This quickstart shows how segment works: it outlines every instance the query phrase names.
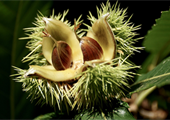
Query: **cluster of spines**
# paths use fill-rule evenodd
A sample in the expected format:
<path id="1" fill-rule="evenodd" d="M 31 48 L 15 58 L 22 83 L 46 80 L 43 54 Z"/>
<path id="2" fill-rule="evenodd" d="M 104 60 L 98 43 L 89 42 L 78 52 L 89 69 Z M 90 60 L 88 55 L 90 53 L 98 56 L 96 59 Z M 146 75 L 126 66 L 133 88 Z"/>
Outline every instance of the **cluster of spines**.
<path id="1" fill-rule="evenodd" d="M 26 71 L 18 68 L 14 68 L 18 70 L 18 76 L 15 80 L 19 82 L 23 82 L 23 90 L 28 91 L 31 98 L 30 100 L 39 99 L 38 103 L 45 104 L 49 104 L 54 106 L 57 104 L 60 110 L 62 101 L 66 105 L 72 106 L 73 109 L 77 104 L 78 108 L 85 108 L 95 106 L 95 101 L 99 101 L 106 102 L 107 97 L 114 97 L 125 96 L 123 91 L 127 89 L 122 86 L 130 87 L 128 85 L 128 79 L 131 79 L 135 73 L 129 72 L 129 70 L 138 67 L 127 62 L 127 58 L 135 51 L 142 48 L 134 47 L 133 44 L 139 39 L 132 39 L 137 34 L 132 31 L 139 29 L 139 26 L 135 27 L 131 26 L 130 25 L 129 21 L 131 17 L 126 21 L 124 21 L 126 13 L 126 9 L 121 11 L 117 5 L 111 7 L 109 2 L 107 2 L 106 5 L 102 4 L 101 9 L 97 8 L 98 18 L 109 11 L 110 15 L 108 21 L 114 33 L 117 43 L 118 50 L 119 56 L 110 63 L 112 64 L 103 63 L 90 67 L 84 72 L 76 78 L 81 78 L 75 84 L 63 83 L 59 83 L 51 82 L 45 79 L 34 77 L 23 77 Z M 42 54 L 42 30 L 44 32 L 45 24 L 42 18 L 45 16 L 39 14 L 36 20 L 38 20 L 33 24 L 37 27 L 29 28 L 25 28 L 26 32 L 32 32 L 26 35 L 29 36 L 21 39 L 32 39 L 28 42 L 26 47 L 30 49 L 30 54 L 23 58 L 23 61 L 26 62 L 30 61 L 29 65 L 30 64 L 43 65 L 47 65 L 48 63 Z M 68 12 L 68 10 L 62 14 L 54 15 L 54 11 L 50 18 L 62 21 L 69 26 L 73 31 L 74 25 L 72 27 L 68 20 L 65 21 L 65 17 Z M 90 16 L 87 17 L 93 24 L 96 19 L 90 12 Z M 76 30 L 77 34 L 81 37 L 85 33 L 81 30 Z M 81 15 L 76 22 L 76 26 L 77 25 L 83 22 L 80 21 Z M 90 29 L 90 25 L 86 25 L 89 29 Z M 98 99 L 94 97 L 97 95 Z"/>
<path id="2" fill-rule="evenodd" d="M 89 108 L 93 106 L 95 106 L 99 103 L 108 103 L 106 102 L 110 97 L 119 98 L 127 96 L 123 93 L 128 91 L 125 89 L 129 88 L 129 86 L 128 81 L 132 79 L 135 74 L 135 73 L 129 71 L 132 69 L 140 67 L 138 66 L 134 66 L 131 64 L 125 61 L 121 58 L 119 57 L 114 59 L 110 62 L 107 62 L 103 63 L 93 66 L 89 67 L 86 71 L 84 71 L 78 81 L 74 85 L 71 90 L 71 94 L 74 98 L 75 99 L 72 107 L 73 109 L 76 105 L 77 107 L 77 109 L 85 108 Z"/>
<path id="3" fill-rule="evenodd" d="M 27 37 L 19 38 L 23 40 L 24 39 L 29 39 L 31 40 L 27 42 L 26 48 L 28 48 L 31 52 L 21 60 L 24 62 L 31 62 L 28 64 L 42 65 L 46 65 L 48 64 L 46 60 L 42 54 L 42 41 L 44 34 L 43 36 L 43 32 L 45 27 L 45 22 L 43 21 L 43 17 L 44 17 L 40 12 L 40 15 L 37 15 L 36 22 L 32 23 L 36 26 L 35 27 L 25 28 L 24 31 L 31 34 L 25 34 L 29 36 Z M 54 15 L 54 9 L 53 12 L 51 16 L 49 17 L 52 19 L 59 20 L 66 24 L 67 25 L 73 30 L 74 30 L 74 25 L 70 25 L 72 24 L 67 20 L 65 20 L 65 16 L 67 15 L 68 11 L 68 10 L 63 12 L 63 14 L 59 13 L 58 15 Z M 82 23 L 84 21 L 79 19 L 81 19 L 81 16 L 78 16 L 80 17 L 76 20 L 74 21 L 76 22 L 75 24 L 77 25 Z M 80 37 L 84 35 L 84 31 L 83 33 L 82 30 L 77 30 L 76 33 Z"/>
<path id="4" fill-rule="evenodd" d="M 140 29 L 140 25 L 134 27 L 134 25 L 133 24 L 129 22 L 132 16 L 129 17 L 128 20 L 125 20 L 126 16 L 127 18 L 126 13 L 127 9 L 120 9 L 120 8 L 119 4 L 117 7 L 117 1 L 115 5 L 111 6 L 109 1 L 108 0 L 105 6 L 102 2 L 101 7 L 101 9 L 100 10 L 97 6 L 97 16 L 98 18 L 103 15 L 107 13 L 109 13 L 110 14 L 108 18 L 108 22 L 110 25 L 114 34 L 115 38 L 117 42 L 118 53 L 122 55 L 122 54 L 126 56 L 125 57 L 130 54 L 134 54 L 134 52 L 140 52 L 138 51 L 144 48 L 142 47 L 138 47 L 132 46 L 139 40 L 143 38 L 133 38 L 138 34 L 133 31 Z M 91 12 L 89 12 L 90 16 L 89 14 L 88 18 L 91 22 L 92 25 L 97 19 L 93 16 Z M 85 24 L 88 28 L 89 30 L 91 27 L 92 26 Z"/>

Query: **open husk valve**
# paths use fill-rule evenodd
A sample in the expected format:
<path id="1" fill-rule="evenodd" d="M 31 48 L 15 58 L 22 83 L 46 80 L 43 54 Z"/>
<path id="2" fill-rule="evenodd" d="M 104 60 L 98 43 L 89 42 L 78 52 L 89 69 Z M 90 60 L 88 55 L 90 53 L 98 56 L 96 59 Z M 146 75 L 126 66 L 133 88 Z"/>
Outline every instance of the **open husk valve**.
<path id="1" fill-rule="evenodd" d="M 29 69 L 26 73 L 25 76 L 29 76 L 34 75 L 42 77 L 54 82 L 62 82 L 71 80 L 75 79 L 77 75 L 81 73 L 87 65 L 86 62 L 99 63 L 96 61 L 108 61 L 114 59 L 116 55 L 116 43 L 113 32 L 112 31 L 110 26 L 107 21 L 108 16 L 110 15 L 108 13 L 101 16 L 98 20 L 97 19 L 89 30 L 86 36 L 79 39 L 78 38 L 74 31 L 68 26 L 62 22 L 51 18 L 43 18 L 45 25 L 43 41 L 42 46 L 42 52 L 44 56 L 49 63 L 51 65 L 45 66 L 41 66 L 31 65 Z"/>

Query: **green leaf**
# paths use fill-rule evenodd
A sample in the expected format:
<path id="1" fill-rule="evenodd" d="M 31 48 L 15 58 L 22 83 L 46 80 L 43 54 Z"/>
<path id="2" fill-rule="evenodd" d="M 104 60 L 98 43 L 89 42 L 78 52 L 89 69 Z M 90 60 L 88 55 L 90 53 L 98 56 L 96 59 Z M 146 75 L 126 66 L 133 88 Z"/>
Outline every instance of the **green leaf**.
<path id="1" fill-rule="evenodd" d="M 162 53 L 164 57 L 166 55 L 168 55 L 166 54 L 170 52 L 170 38 L 169 34 L 170 28 L 170 10 L 168 11 L 163 11 L 160 18 L 156 20 L 156 24 L 152 26 L 152 28 L 145 37 L 145 39 L 143 44 L 146 48 L 147 51 L 154 53 L 160 53 L 162 57 Z"/>
<path id="2" fill-rule="evenodd" d="M 159 87 L 169 84 L 170 84 L 170 66 L 169 68 L 170 64 L 170 57 L 168 57 L 151 71 L 144 75 L 140 76 L 138 82 L 134 83 L 131 87 L 131 91 L 132 89 L 131 93 L 137 92 L 150 88 L 154 86 Z"/>
<path id="3" fill-rule="evenodd" d="M 49 120 L 55 116 L 55 112 L 51 112 L 53 113 L 48 113 L 43 115 L 37 116 L 39 117 L 34 118 L 34 120 Z"/>
<path id="4" fill-rule="evenodd" d="M 74 119 L 80 119 L 84 120 L 91 119 L 107 119 L 122 120 L 122 119 L 127 120 L 127 119 L 130 120 L 134 120 L 134 118 L 130 112 L 128 110 L 129 106 L 128 103 L 122 101 L 118 99 L 115 98 L 113 99 L 108 100 L 104 107 L 98 106 L 96 106 L 90 109 L 85 109 L 76 115 L 75 115 Z M 109 102 L 113 104 L 109 106 L 106 104 L 109 103 Z"/>
<path id="5" fill-rule="evenodd" d="M 103 114 L 105 113 L 101 114 L 97 114 L 93 116 L 91 116 L 89 112 L 85 112 L 87 113 L 81 115 L 81 117 L 77 117 L 74 119 L 88 120 L 88 119 L 91 120 L 95 119 L 96 120 L 101 119 L 116 120 L 135 120 L 135 119 L 131 113 L 130 113 L 126 107 L 119 107 L 118 109 L 113 111 L 114 115 L 113 113 L 113 117 L 112 115 L 106 116 Z"/>
<path id="6" fill-rule="evenodd" d="M 114 120 L 135 120 L 135 119 L 132 114 L 128 111 L 128 109 L 124 107 L 120 107 L 114 115 Z"/>
<path id="7" fill-rule="evenodd" d="M 145 50 L 149 52 L 150 54 L 143 64 L 142 67 L 144 69 L 140 70 L 140 73 L 144 73 L 148 72 L 151 66 L 155 67 L 158 64 L 170 53 L 170 34 L 169 36 L 170 30 L 170 10 L 168 11 L 163 11 L 160 18 L 156 20 L 156 24 L 153 25 L 151 30 L 148 31 L 147 35 L 146 35 L 144 40 L 143 45 L 145 48 Z"/>
<path id="8" fill-rule="evenodd" d="M 0 24 L 0 34 L 1 32 L 0 39 L 1 42 L 0 47 L 0 60 L 1 64 L 0 71 L 1 72 L 0 77 L 1 82 L 0 86 L 0 90 L 1 100 L 0 98 L 1 105 L 0 114 L 0 119 L 8 119 L 13 118 L 20 119 L 18 118 L 26 119 L 31 118 L 31 114 L 33 114 L 34 110 L 33 111 L 34 106 L 32 105 L 31 105 L 30 101 L 26 99 L 27 94 L 23 93 L 22 91 L 21 84 L 19 83 L 15 83 L 10 76 L 10 75 L 14 73 L 14 69 L 10 66 L 15 66 L 23 68 L 29 67 L 24 65 L 26 65 L 27 64 L 22 64 L 21 60 L 23 56 L 25 56 L 28 52 L 28 51 L 25 47 L 27 41 L 22 41 L 17 39 L 25 36 L 23 29 L 24 28 L 28 27 L 33 26 L 32 23 L 34 21 L 36 14 L 37 16 L 38 11 L 41 11 L 45 16 L 49 12 L 51 4 L 51 2 L 43 1 L 45 2 L 37 1 L 0 1 L 0 17 L 1 15 Z"/>

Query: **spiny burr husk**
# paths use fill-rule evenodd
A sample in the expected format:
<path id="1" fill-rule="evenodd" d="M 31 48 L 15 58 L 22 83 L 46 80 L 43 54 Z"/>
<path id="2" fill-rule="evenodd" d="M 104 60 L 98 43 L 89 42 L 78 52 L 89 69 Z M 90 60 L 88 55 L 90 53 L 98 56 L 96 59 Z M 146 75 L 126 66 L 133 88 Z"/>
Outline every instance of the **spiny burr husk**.
<path id="1" fill-rule="evenodd" d="M 63 104 L 68 110 L 70 105 L 72 109 L 76 108 L 79 110 L 86 108 L 92 108 L 95 106 L 104 106 L 109 98 L 120 98 L 121 96 L 125 96 L 125 90 L 129 87 L 128 82 L 135 74 L 129 70 L 139 67 L 127 61 L 130 55 L 134 54 L 134 51 L 138 51 L 142 47 L 136 47 L 132 45 L 140 38 L 134 39 L 132 38 L 137 34 L 132 31 L 139 29 L 139 26 L 135 27 L 129 23 L 130 17 L 126 22 L 124 19 L 126 14 L 126 10 L 121 9 L 115 5 L 111 7 L 110 3 L 108 1 L 106 5 L 102 4 L 101 9 L 97 8 L 98 18 L 95 18 L 90 11 L 90 16 L 87 17 L 91 21 L 92 25 L 84 24 L 89 28 L 86 30 L 78 29 L 74 32 L 75 26 L 71 26 L 69 22 L 64 19 L 68 11 L 64 12 L 63 15 L 59 14 L 56 16 L 54 16 L 54 12 L 50 18 L 45 17 L 42 15 L 37 17 L 37 20 L 34 24 L 37 26 L 33 28 L 27 28 L 25 32 L 30 32 L 32 33 L 27 35 L 30 36 L 22 39 L 32 39 L 28 42 L 27 46 L 32 52 L 22 59 L 25 62 L 30 61 L 30 70 L 25 70 L 15 67 L 14 68 L 19 72 L 13 76 L 18 76 L 14 79 L 18 82 L 23 82 L 23 90 L 28 91 L 31 98 L 30 100 L 39 99 L 38 103 L 45 104 L 49 104 L 53 106 L 57 105 L 60 110 Z M 51 55 L 54 48 L 54 44 L 58 41 L 63 41 L 67 43 L 70 47 L 72 51 L 72 64 L 70 67 L 63 70 L 56 70 L 52 64 L 52 59 Z M 78 38 L 82 38 L 87 30 L 87 36 L 93 39 L 101 46 L 102 50 L 99 59 L 85 60 L 83 54 Z M 75 25 L 79 25 L 82 22 L 79 17 L 76 21 Z M 59 28 L 61 29 L 57 29 L 56 26 Z"/>

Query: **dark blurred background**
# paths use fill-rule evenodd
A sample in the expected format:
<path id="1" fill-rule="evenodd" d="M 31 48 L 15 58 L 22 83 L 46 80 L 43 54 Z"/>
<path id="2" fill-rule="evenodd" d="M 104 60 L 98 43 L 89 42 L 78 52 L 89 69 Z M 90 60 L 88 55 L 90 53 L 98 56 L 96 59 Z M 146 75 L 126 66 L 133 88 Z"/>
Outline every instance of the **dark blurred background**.
<path id="1" fill-rule="evenodd" d="M 35 105 L 37 101 L 35 100 L 32 104 L 29 98 L 27 99 L 28 94 L 22 91 L 22 84 L 14 82 L 10 76 L 12 74 L 16 72 L 10 66 L 16 66 L 25 69 L 29 68 L 25 62 L 24 65 L 21 61 L 22 58 L 27 55 L 29 51 L 24 47 L 28 40 L 19 40 L 17 39 L 26 36 L 23 30 L 25 28 L 33 26 L 32 24 L 35 20 L 35 18 L 40 10 L 44 15 L 49 16 L 54 8 L 56 14 L 61 13 L 65 10 L 69 9 L 69 12 L 66 18 L 71 21 L 72 25 L 74 22 L 74 18 L 78 18 L 82 14 L 82 18 L 86 24 L 91 24 L 87 19 L 87 15 L 89 15 L 89 11 L 91 11 L 93 15 L 97 16 L 96 10 L 96 6 L 100 7 L 100 4 L 103 2 L 105 5 L 106 1 L 97 1 L 92 0 L 84 1 L 52 1 L 30 1 L 0 1 L 0 64 L 1 62 L 0 69 L 0 119 L 8 119 L 12 118 L 21 119 L 31 119 L 36 117 L 36 116 L 54 111 L 52 107 L 45 105 L 41 107 L 40 105 Z M 119 0 L 120 8 L 128 8 L 127 13 L 128 16 L 133 15 L 132 19 L 130 21 L 136 26 L 142 24 L 141 29 L 136 32 L 140 33 L 138 37 L 144 37 L 151 28 L 155 23 L 155 20 L 161 16 L 161 11 L 165 11 L 169 10 L 170 5 L 170 1 L 140 1 L 135 0 L 131 1 Z M 140 51 L 142 52 L 134 55 L 131 59 L 136 65 L 141 65 L 149 53 L 145 51 Z M 135 46 L 142 46 L 142 39 Z M 110 0 L 111 6 L 117 2 L 113 0 Z M 86 28 L 82 24 L 81 28 Z"/>

